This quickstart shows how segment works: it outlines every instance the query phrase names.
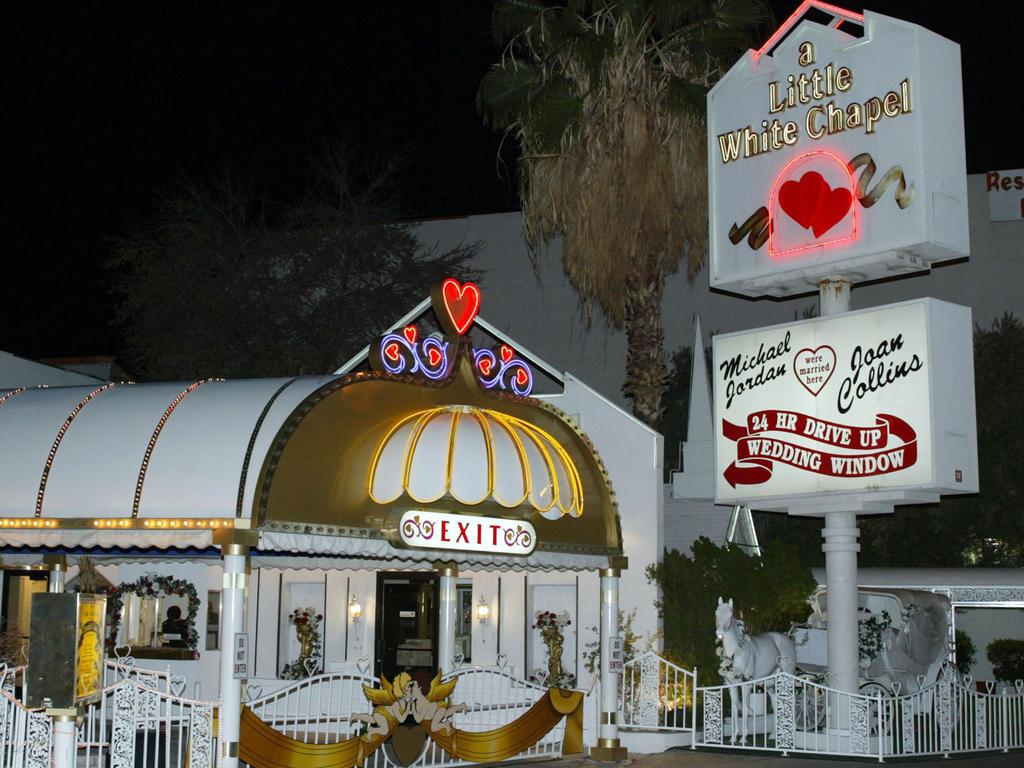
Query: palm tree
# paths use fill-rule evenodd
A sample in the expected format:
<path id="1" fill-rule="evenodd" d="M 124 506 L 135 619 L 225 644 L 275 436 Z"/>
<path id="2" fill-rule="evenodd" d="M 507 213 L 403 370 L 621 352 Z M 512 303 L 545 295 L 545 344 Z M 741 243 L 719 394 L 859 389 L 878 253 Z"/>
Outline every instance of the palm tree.
<path id="1" fill-rule="evenodd" d="M 704 116 L 706 91 L 746 47 L 752 26 L 767 17 L 763 0 L 564 0 L 556 4 L 530 0 L 498 0 L 492 26 L 504 53 L 480 83 L 477 103 L 487 123 L 516 137 L 520 145 L 519 178 L 526 240 L 535 259 L 543 242 L 562 236 L 564 269 L 578 290 L 589 320 L 595 302 L 613 327 L 626 329 L 628 346 L 624 393 L 632 400 L 635 415 L 657 428 L 667 377 L 661 308 L 665 280 L 685 258 L 691 279 L 705 261 L 707 236 L 707 178 Z"/>

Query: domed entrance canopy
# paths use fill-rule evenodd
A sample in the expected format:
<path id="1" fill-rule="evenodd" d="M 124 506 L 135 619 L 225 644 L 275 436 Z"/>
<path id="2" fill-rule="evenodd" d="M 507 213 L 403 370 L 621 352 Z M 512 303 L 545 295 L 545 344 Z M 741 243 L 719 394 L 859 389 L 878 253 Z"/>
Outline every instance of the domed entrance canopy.
<path id="1" fill-rule="evenodd" d="M 542 552 L 606 557 L 621 554 L 618 514 L 606 474 L 590 442 L 562 412 L 535 399 L 491 392 L 482 388 L 466 350 L 451 364 L 456 370 L 446 381 L 436 382 L 384 373 L 360 373 L 329 383 L 308 397 L 282 426 L 269 451 L 257 487 L 254 521 L 269 535 L 302 533 L 362 540 L 362 550 L 380 557 L 387 554 L 374 539 L 394 553 L 405 546 L 398 531 L 400 516 L 411 510 L 448 513 L 469 518 L 483 515 L 527 522 L 536 530 L 537 550 L 530 558 L 550 561 Z M 353 550 L 332 545 L 331 553 L 357 554 Z M 451 558 L 451 552 L 436 552 L 437 557 Z M 414 554 L 428 560 L 429 550 Z"/>

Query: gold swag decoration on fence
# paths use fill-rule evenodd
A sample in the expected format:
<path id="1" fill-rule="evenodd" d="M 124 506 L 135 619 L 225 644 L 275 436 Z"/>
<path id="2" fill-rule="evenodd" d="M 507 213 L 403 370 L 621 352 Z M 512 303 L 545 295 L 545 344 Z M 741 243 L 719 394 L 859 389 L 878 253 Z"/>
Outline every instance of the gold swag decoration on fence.
<path id="1" fill-rule="evenodd" d="M 912 184 L 908 186 L 904 173 L 899 165 L 892 166 L 888 170 L 869 192 L 868 187 L 878 168 L 870 153 L 860 153 L 847 164 L 852 174 L 862 167 L 863 170 L 856 184 L 856 199 L 865 208 L 869 208 L 879 201 L 890 186 L 896 181 L 897 185 L 894 195 L 898 207 L 902 210 L 910 206 L 915 198 L 916 190 Z M 769 238 L 771 223 L 768 207 L 762 206 L 749 216 L 741 225 L 733 224 L 728 233 L 729 240 L 735 245 L 746 237 L 750 248 L 754 250 L 760 249 Z"/>
<path id="2" fill-rule="evenodd" d="M 563 744 L 563 755 L 583 752 L 582 728 L 583 692 L 551 689 L 525 713 L 514 721 L 498 728 L 482 732 L 460 731 L 451 726 L 451 716 L 466 709 L 464 704 L 449 704 L 458 679 L 442 684 L 439 671 L 425 696 L 417 682 L 406 673 L 401 673 L 392 682 L 382 675 L 379 689 L 363 685 L 364 694 L 374 706 L 372 713 L 351 716 L 368 725 L 367 733 L 333 744 L 311 744 L 280 734 L 245 706 L 242 713 L 239 757 L 253 768 L 353 768 L 363 765 L 367 757 L 389 741 L 401 765 L 410 765 L 419 755 L 428 738 L 454 758 L 474 762 L 494 762 L 508 759 L 533 746 L 555 727 L 563 717 L 567 718 Z"/>

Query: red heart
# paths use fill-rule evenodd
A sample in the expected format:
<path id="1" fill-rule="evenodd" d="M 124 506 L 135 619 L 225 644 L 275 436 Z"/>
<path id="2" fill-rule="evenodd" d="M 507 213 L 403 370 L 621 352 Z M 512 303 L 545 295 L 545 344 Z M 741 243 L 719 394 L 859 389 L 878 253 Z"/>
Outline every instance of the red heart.
<path id="1" fill-rule="evenodd" d="M 528 381 L 528 377 L 527 373 L 524 369 L 520 368 L 517 372 L 516 377 L 517 381 L 521 386 L 525 386 Z"/>
<path id="2" fill-rule="evenodd" d="M 384 354 L 393 361 L 398 362 L 400 358 L 399 350 L 399 346 L 397 342 L 392 342 L 384 348 Z"/>
<path id="3" fill-rule="evenodd" d="M 781 187 L 778 194 L 779 205 L 795 222 L 805 229 L 812 229 L 815 237 L 819 238 L 844 218 L 849 211 L 853 201 L 853 196 L 849 189 L 840 187 L 833 190 L 819 172 L 808 171 L 797 181 L 787 181 Z"/>
<path id="4" fill-rule="evenodd" d="M 485 377 L 490 376 L 493 364 L 491 359 L 487 357 L 483 357 L 479 360 L 478 367 L 481 372 Z"/>
<path id="5" fill-rule="evenodd" d="M 428 350 L 428 360 L 431 366 L 437 367 L 443 359 L 442 354 L 438 348 L 431 346 Z"/>
<path id="6" fill-rule="evenodd" d="M 415 344 L 418 336 L 418 330 L 415 325 L 411 325 L 403 328 L 403 334 L 410 344 Z"/>
<path id="7" fill-rule="evenodd" d="M 481 295 L 477 286 L 472 283 L 462 284 L 453 278 L 447 278 L 442 285 L 442 294 L 445 307 L 454 329 L 458 334 L 463 335 L 469 329 L 479 310 Z"/>
<path id="8" fill-rule="evenodd" d="M 503 361 L 507 363 L 513 358 L 514 354 L 514 350 L 508 346 L 503 344 L 500 349 L 500 354 Z"/>

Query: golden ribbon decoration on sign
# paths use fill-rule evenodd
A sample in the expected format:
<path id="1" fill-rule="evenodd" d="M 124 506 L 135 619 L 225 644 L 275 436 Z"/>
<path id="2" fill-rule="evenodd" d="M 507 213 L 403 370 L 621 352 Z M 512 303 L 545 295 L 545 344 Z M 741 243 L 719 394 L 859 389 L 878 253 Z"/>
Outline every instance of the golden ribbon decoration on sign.
<path id="1" fill-rule="evenodd" d="M 879 201 L 893 183 L 897 184 L 894 194 L 895 201 L 901 210 L 908 208 L 915 200 L 916 191 L 913 184 L 908 185 L 901 166 L 895 165 L 889 168 L 869 192 L 868 188 L 877 170 L 877 166 L 869 153 L 860 153 L 846 165 L 852 174 L 860 168 L 864 168 L 856 182 L 856 199 L 865 208 L 869 208 Z M 730 242 L 736 245 L 746 237 L 751 250 L 758 250 L 768 239 L 771 228 L 770 214 L 767 207 L 761 206 L 740 225 L 734 224 L 730 227 L 728 235 Z"/>
<path id="2" fill-rule="evenodd" d="M 742 225 L 738 226 L 734 223 L 731 227 L 728 235 L 731 242 L 736 246 L 743 238 L 749 234 L 748 241 L 749 247 L 753 250 L 758 250 L 768 240 L 770 228 L 770 218 L 768 208 L 763 206 L 749 216 Z"/>
<path id="3" fill-rule="evenodd" d="M 434 730 L 429 726 L 425 728 L 428 738 L 454 758 L 474 762 L 496 762 L 509 759 L 534 746 L 565 717 L 566 723 L 562 750 L 563 754 L 581 753 L 583 749 L 583 692 L 562 690 L 553 688 L 532 705 L 529 710 L 512 722 L 491 730 L 479 732 L 462 731 L 452 728 Z M 364 765 L 366 759 L 389 740 L 401 724 L 387 716 L 387 732 L 380 734 L 355 736 L 333 744 L 310 744 L 282 734 L 261 719 L 247 707 L 243 706 L 240 731 L 239 758 L 253 768 L 353 768 Z"/>
<path id="4" fill-rule="evenodd" d="M 863 165 L 864 169 L 857 182 L 857 198 L 863 207 L 868 208 L 874 205 L 894 181 L 898 181 L 897 187 L 895 191 L 895 199 L 900 210 L 905 209 L 913 203 L 916 191 L 913 185 L 908 186 L 901 167 L 897 165 L 891 166 L 871 191 L 867 193 L 867 188 L 878 167 L 869 153 L 861 153 L 855 157 L 847 164 L 852 174 Z"/>

